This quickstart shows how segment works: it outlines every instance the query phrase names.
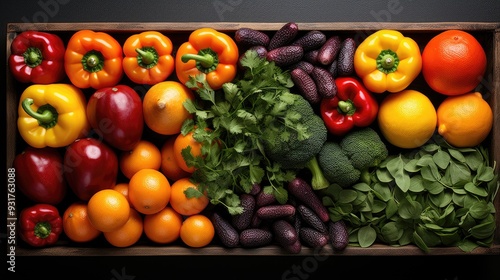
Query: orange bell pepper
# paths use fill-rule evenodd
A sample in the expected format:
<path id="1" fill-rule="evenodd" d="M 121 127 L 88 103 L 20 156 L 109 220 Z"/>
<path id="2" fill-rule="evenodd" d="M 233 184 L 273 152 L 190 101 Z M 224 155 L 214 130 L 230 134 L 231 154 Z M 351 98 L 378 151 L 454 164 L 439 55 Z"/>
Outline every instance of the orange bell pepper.
<path id="1" fill-rule="evenodd" d="M 103 32 L 95 32 L 91 30 L 80 30 L 74 34 L 69 40 L 65 54 L 65 70 L 68 77 L 73 84 L 80 88 L 87 88 L 91 87 L 97 89 L 116 85 L 121 79 L 123 75 L 122 61 L 123 59 L 122 48 L 119 42 L 110 35 Z"/>
<path id="2" fill-rule="evenodd" d="M 188 41 L 183 43 L 178 49 L 176 56 L 175 65 L 177 77 L 181 83 L 185 84 L 189 79 L 190 76 L 195 76 L 199 74 L 205 75 L 206 80 L 212 89 L 216 90 L 221 88 L 224 83 L 232 81 L 236 77 L 237 65 L 239 55 L 238 48 L 235 42 L 229 35 L 210 28 L 199 28 L 191 33 Z"/>
<path id="3" fill-rule="evenodd" d="M 124 57 L 123 62 L 123 68 L 125 73 L 129 79 L 136 83 L 152 85 L 165 80 L 174 72 L 174 59 L 172 55 L 173 47 L 171 40 L 166 36 L 159 32 L 155 31 L 146 31 L 141 33 L 130 36 L 125 42 L 123 46 Z"/>

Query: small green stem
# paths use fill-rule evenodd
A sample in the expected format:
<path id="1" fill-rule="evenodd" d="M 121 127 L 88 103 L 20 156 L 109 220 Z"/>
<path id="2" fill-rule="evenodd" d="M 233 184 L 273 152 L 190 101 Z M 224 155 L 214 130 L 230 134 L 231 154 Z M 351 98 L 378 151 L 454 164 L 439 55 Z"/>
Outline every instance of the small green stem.
<path id="1" fill-rule="evenodd" d="M 35 227 L 34 231 L 36 236 L 42 239 L 46 238 L 50 235 L 51 231 L 51 226 L 49 222 L 38 222 L 35 226 Z"/>
<path id="2" fill-rule="evenodd" d="M 84 69 L 85 70 L 92 73 L 97 72 L 103 69 L 104 65 L 104 58 L 102 54 L 98 51 L 92 50 L 88 52 L 83 56 L 81 61 Z"/>
<path id="3" fill-rule="evenodd" d="M 36 112 L 30 107 L 34 104 L 34 100 L 30 98 L 27 98 L 22 101 L 21 105 L 24 111 L 30 116 L 37 120 L 42 127 L 48 128 L 53 127 L 57 123 L 57 119 L 58 115 L 54 107 L 48 104 L 41 106 Z"/>
<path id="4" fill-rule="evenodd" d="M 154 49 L 155 48 L 147 48 L 141 49 L 137 48 L 136 51 L 137 52 L 139 56 L 138 57 L 139 65 L 140 65 L 145 68 L 150 68 L 157 64 L 158 59 L 158 55 Z"/>
<path id="5" fill-rule="evenodd" d="M 88 66 L 92 68 L 99 64 L 100 62 L 100 60 L 98 56 L 96 55 L 91 55 L 88 57 L 87 58 L 86 62 L 87 66 Z"/>
<path id="6" fill-rule="evenodd" d="M 352 105 L 354 105 L 351 100 L 343 101 L 345 100 L 340 100 L 337 105 L 341 113 L 348 115 L 353 115 L 356 110 L 355 106 Z"/>
<path id="7" fill-rule="evenodd" d="M 203 49 L 198 52 L 198 54 L 186 54 L 182 55 L 181 60 L 181 61 L 185 63 L 189 61 L 189 60 L 193 60 L 196 61 L 196 66 L 199 71 L 204 73 L 206 74 L 215 70 L 219 63 L 218 55 L 216 52 L 209 48 L 205 49 Z"/>
<path id="8" fill-rule="evenodd" d="M 383 50 L 378 56 L 376 60 L 377 64 L 377 69 L 384 73 L 388 74 L 396 71 L 399 64 L 399 59 L 396 53 L 389 49 L 387 50 Z"/>
<path id="9" fill-rule="evenodd" d="M 42 62 L 43 58 L 42 54 L 40 50 L 40 49 L 33 47 L 29 47 L 24 53 L 23 55 L 25 62 L 29 67 L 33 68 L 37 66 Z"/>
<path id="10" fill-rule="evenodd" d="M 182 62 L 186 63 L 187 62 L 190 60 L 195 60 L 195 61 L 200 63 L 202 67 L 207 68 L 209 68 L 213 65 L 214 61 L 214 57 L 208 54 L 203 55 L 191 54 L 186 54 L 181 57 Z"/>

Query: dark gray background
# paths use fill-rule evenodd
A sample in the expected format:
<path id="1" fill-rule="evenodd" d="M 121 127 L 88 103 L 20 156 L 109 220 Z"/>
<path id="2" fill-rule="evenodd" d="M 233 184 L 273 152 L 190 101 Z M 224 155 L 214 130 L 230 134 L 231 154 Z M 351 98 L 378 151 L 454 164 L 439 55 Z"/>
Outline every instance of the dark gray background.
<path id="1" fill-rule="evenodd" d="M 74 0 L 1 0 L 0 5 L 2 25 L 0 34 L 1 44 L 5 46 L 6 24 L 10 22 L 159 22 L 286 22 L 438 22 L 456 21 L 465 22 L 500 22 L 500 0 L 471 1 L 433 0 L 336 0 L 288 1 L 212 0 L 156 1 L 150 0 L 102 1 L 88 0 L 84 1 Z M 326 274 L 330 280 L 340 276 L 357 278 L 371 277 L 391 279 L 437 279 L 441 280 L 486 279 L 500 279 L 500 261 L 498 256 L 397 257 L 344 257 L 332 256 L 319 262 L 312 257 L 294 257 L 278 258 L 264 257 L 254 258 L 211 256 L 198 257 L 70 258 L 17 258 L 17 276 L 42 275 L 47 278 L 64 268 L 70 272 L 69 278 L 76 279 L 91 277 L 95 279 L 150 279 L 154 275 L 167 279 L 178 279 L 182 277 L 205 279 L 205 278 L 252 279 L 263 275 L 267 279 L 318 279 L 321 274 Z M 295 267 L 307 268 L 307 273 L 291 275 L 287 278 L 282 275 Z M 5 242 L 5 228 L 1 228 L 3 250 Z M 1 68 L 0 76 L 5 77 L 6 66 Z M 5 66 L 5 53 L 0 59 Z"/>

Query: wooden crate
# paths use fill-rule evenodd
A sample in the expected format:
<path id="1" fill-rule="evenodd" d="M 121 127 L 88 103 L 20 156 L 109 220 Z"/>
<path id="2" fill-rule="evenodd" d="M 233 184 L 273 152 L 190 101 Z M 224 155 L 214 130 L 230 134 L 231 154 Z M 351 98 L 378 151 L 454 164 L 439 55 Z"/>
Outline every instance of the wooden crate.
<path id="1" fill-rule="evenodd" d="M 450 29 L 459 29 L 467 31 L 476 36 L 486 50 L 488 61 L 487 72 L 481 85 L 494 112 L 494 122 L 492 131 L 487 141 L 492 159 L 497 162 L 496 172 L 500 172 L 500 144 L 497 144 L 500 138 L 500 99 L 497 95 L 500 90 L 500 22 L 443 22 L 409 23 L 346 22 L 332 23 L 298 23 L 300 31 L 321 30 L 328 34 L 339 34 L 352 36 L 358 42 L 373 32 L 380 29 L 391 29 L 398 30 L 416 40 L 422 48 L 431 37 L 442 31 Z M 11 23 L 7 25 L 7 38 L 6 43 L 7 57 L 10 53 L 10 44 L 18 33 L 27 30 L 36 30 L 56 33 L 66 40 L 75 32 L 82 29 L 108 32 L 122 43 L 126 37 L 142 31 L 153 30 L 165 33 L 177 46 L 186 39 L 191 31 L 201 27 L 211 27 L 232 35 L 238 28 L 247 27 L 271 33 L 280 28 L 284 23 L 203 22 L 185 22 L 179 23 L 157 22 L 142 23 L 128 22 L 89 22 L 85 23 Z M 129 248 L 116 248 L 100 241 L 77 245 L 62 239 L 56 246 L 46 248 L 36 249 L 23 247 L 21 242 L 17 242 L 16 256 L 85 256 L 170 255 L 267 255 L 289 255 L 278 246 L 270 246 L 252 249 L 237 248 L 229 249 L 214 244 L 203 248 L 188 248 L 180 243 L 168 245 L 157 245 L 150 242 L 141 242 Z M 368 248 L 348 247 L 342 252 L 333 252 L 329 245 L 320 250 L 304 247 L 299 255 L 329 254 L 344 255 L 384 256 L 423 255 L 467 255 L 457 247 L 436 247 L 425 253 L 415 246 L 394 247 L 378 244 Z M 6 158 L 7 168 L 12 167 L 13 158 L 26 145 L 19 136 L 16 126 L 18 99 L 25 85 L 21 85 L 15 81 L 7 68 L 7 102 L 6 106 L 7 130 L 7 143 Z M 489 248 L 478 248 L 468 254 L 483 255 L 500 255 L 500 214 L 497 214 L 494 244 Z M 20 211 L 23 206 L 20 200 L 21 194 L 19 194 L 15 210 Z M 496 195 L 495 208 L 500 212 L 500 195 Z M 19 170 L 18 175 L 23 173 Z"/>

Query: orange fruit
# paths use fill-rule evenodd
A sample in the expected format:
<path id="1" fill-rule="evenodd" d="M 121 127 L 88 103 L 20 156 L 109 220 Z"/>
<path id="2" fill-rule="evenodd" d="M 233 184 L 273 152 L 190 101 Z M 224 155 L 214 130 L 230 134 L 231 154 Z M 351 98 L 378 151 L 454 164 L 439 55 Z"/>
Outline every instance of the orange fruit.
<path id="1" fill-rule="evenodd" d="M 437 118 L 435 107 L 428 97 L 419 91 L 413 90 L 403 90 L 403 91 L 389 94 L 381 101 L 377 118 L 379 127 L 382 134 L 388 142 L 399 148 L 415 148 L 421 146 L 430 139 L 436 130 Z"/>
<path id="2" fill-rule="evenodd" d="M 123 183 L 117 183 L 112 189 L 117 191 L 119 192 L 127 198 L 127 200 L 129 203 L 130 205 L 130 201 L 128 196 L 128 192 L 129 184 L 125 182 L 121 182 Z M 130 206 L 132 206 L 131 204 Z"/>
<path id="3" fill-rule="evenodd" d="M 88 209 L 87 211 L 89 220 L 95 228 L 103 232 L 107 232 L 115 230 L 124 225 L 129 218 L 130 212 L 130 206 L 125 196 L 116 190 L 110 189 L 105 189 L 95 193 L 89 200 L 87 205 Z"/>
<path id="4" fill-rule="evenodd" d="M 194 214 L 196 215 L 189 216 L 184 220 L 181 226 L 180 233 L 180 237 L 183 242 L 190 247 L 203 247 L 207 245 L 213 240 L 215 233 L 214 226 L 210 219 L 204 215 L 200 214 Z"/>
<path id="5" fill-rule="evenodd" d="M 133 176 L 132 175 L 141 169 L 148 168 L 159 170 L 161 165 L 161 153 L 159 148 L 153 143 L 147 140 L 140 140 L 138 144 L 130 151 L 122 151 L 119 161 L 120 171 L 129 179 Z"/>
<path id="6" fill-rule="evenodd" d="M 485 52 L 483 48 L 476 38 L 471 34 L 467 32 L 459 30 L 448 30 L 435 35 L 425 46 L 422 53 L 422 74 L 428 85 L 435 91 L 445 95 L 456 95 L 468 93 L 474 90 L 481 81 L 486 70 L 487 60 Z"/>
<path id="7" fill-rule="evenodd" d="M 187 216 L 198 214 L 206 208 L 209 203 L 208 197 L 200 192 L 196 184 L 190 181 L 189 177 L 185 177 L 178 180 L 174 182 L 171 186 L 171 190 L 170 205 L 174 210 L 182 215 Z M 195 197 L 186 197 L 185 191 L 191 188 L 195 190 L 201 196 Z"/>
<path id="8" fill-rule="evenodd" d="M 153 214 L 158 212 L 164 208 L 168 203 L 170 199 L 171 189 L 170 183 L 163 173 L 154 169 L 141 169 L 133 175 L 129 182 L 129 199 L 133 207 L 142 214 Z"/>
<path id="9" fill-rule="evenodd" d="M 152 241 L 161 244 L 165 244 L 170 243 L 175 241 L 179 238 L 180 234 L 180 230 L 183 220 L 181 215 L 174 210 L 171 206 L 167 206 L 159 212 L 153 214 L 145 215 L 144 220 L 144 232 L 147 237 Z"/>
<path id="10" fill-rule="evenodd" d="M 78 201 L 74 202 L 67 207 L 63 215 L 63 230 L 67 237 L 71 240 L 77 242 L 87 242 L 93 240 L 98 237 L 101 233 L 101 231 L 97 230 L 91 223 L 88 217 L 87 210 L 87 203 Z"/>
<path id="11" fill-rule="evenodd" d="M 488 135 L 492 129 L 493 121 L 493 113 L 491 107 L 483 98 L 480 92 L 475 92 L 454 96 L 450 96 L 444 99 L 437 108 L 437 121 L 438 133 L 451 145 L 457 147 L 472 147 L 480 144 Z"/>
<path id="12" fill-rule="evenodd" d="M 193 115 L 186 110 L 183 104 L 185 101 L 194 99 L 194 95 L 192 91 L 184 85 L 176 81 L 165 81 L 156 84 L 149 88 L 143 99 L 143 113 L 145 122 L 149 128 L 157 133 L 164 135 L 170 135 L 180 133 L 182 125 L 185 120 L 193 117 Z"/>
<path id="13" fill-rule="evenodd" d="M 174 143 L 177 136 L 173 134 L 173 136 L 168 137 L 166 141 L 165 141 L 160 149 L 161 155 L 161 163 L 160 170 L 169 180 L 175 181 L 181 178 L 189 176 L 191 173 L 184 170 L 180 167 L 175 159 L 174 148 Z"/>
<path id="14" fill-rule="evenodd" d="M 134 209 L 130 209 L 130 214 L 129 218 L 125 224 L 117 229 L 103 234 L 106 240 L 112 245 L 116 247 L 127 247 L 132 245 L 136 243 L 141 238 L 143 231 L 143 220 L 140 214 Z"/>
<path id="15" fill-rule="evenodd" d="M 187 172 L 192 173 L 196 170 L 194 166 L 188 166 L 182 154 L 182 150 L 183 150 L 189 146 L 191 147 L 191 155 L 196 157 L 201 155 L 202 144 L 194 138 L 194 133 L 195 132 L 191 131 L 185 134 L 179 133 L 174 142 L 173 149 L 174 157 L 176 161 L 178 166 L 183 170 Z"/>

